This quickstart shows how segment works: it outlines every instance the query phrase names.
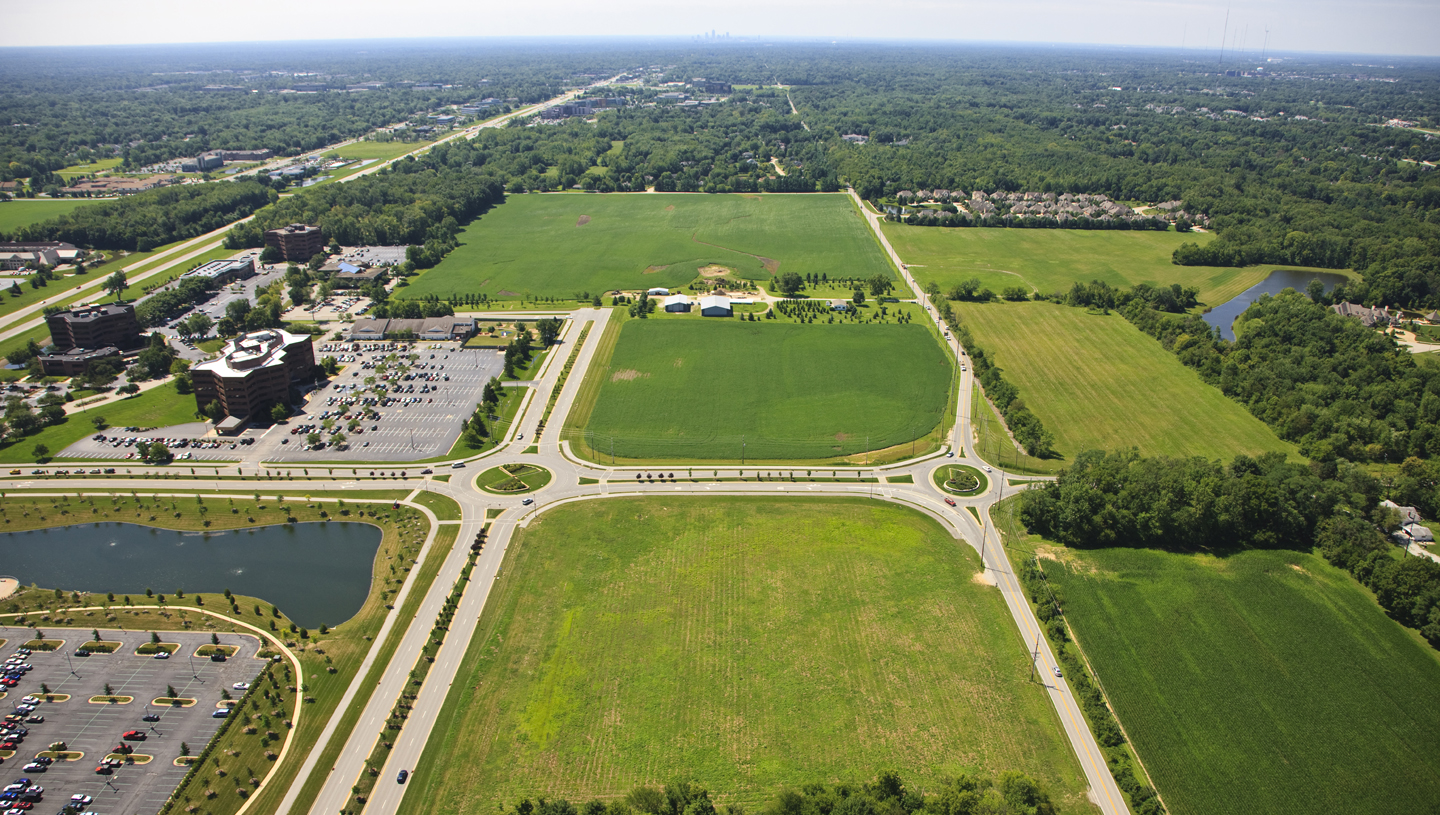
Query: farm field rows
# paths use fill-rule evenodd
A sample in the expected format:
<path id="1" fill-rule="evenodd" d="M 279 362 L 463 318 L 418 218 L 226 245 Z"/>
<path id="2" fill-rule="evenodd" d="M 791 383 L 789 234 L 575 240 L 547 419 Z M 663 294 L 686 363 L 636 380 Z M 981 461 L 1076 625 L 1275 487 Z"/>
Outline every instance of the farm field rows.
<path id="1" fill-rule="evenodd" d="M 926 516 L 894 505 L 843 499 L 676 498 L 598 500 L 554 509 L 532 523 L 510 544 L 499 580 L 486 609 L 401 809 L 408 813 L 478 812 L 534 795 L 580 801 L 623 795 L 636 785 L 691 778 L 728 802 L 755 805 L 784 785 L 872 778 L 879 767 L 903 767 L 907 781 L 923 785 L 958 772 L 1019 769 L 1037 776 L 1066 813 L 1094 812 L 1084 796 L 1085 783 L 1041 686 L 1029 683 L 1027 655 L 998 592 L 973 580 L 979 558 Z"/>
<path id="2" fill-rule="evenodd" d="M 1214 238 L 1213 234 L 1139 231 L 925 227 L 883 222 L 882 227 L 893 247 L 921 284 L 934 280 L 944 292 L 965 279 L 975 278 L 997 293 L 1010 286 L 1023 285 L 1045 294 L 1068 291 L 1074 283 L 1101 280 L 1118 288 L 1130 288 L 1139 283 L 1199 288 L 1201 303 L 1215 307 L 1264 279 L 1273 267 L 1224 268 L 1174 266 L 1170 254 L 1186 241 L 1203 245 Z"/>
<path id="3" fill-rule="evenodd" d="M 1265 424 L 1210 385 L 1118 314 L 1103 315 L 1052 303 L 956 304 L 956 313 L 1008 379 L 1019 388 L 1023 400 L 1054 436 L 1056 449 L 1069 460 L 1082 450 L 1136 446 L 1143 455 L 1197 456 L 1228 461 L 1235 455 L 1279 451 L 1296 456 L 1295 447 L 1279 439 Z"/>
<path id="4" fill-rule="evenodd" d="M 683 287 L 698 278 L 701 266 L 724 266 L 738 276 L 763 282 L 782 271 L 866 280 L 875 275 L 897 276 L 847 195 L 535 194 L 514 196 L 467 227 L 460 235 L 461 246 L 404 290 L 404 298 L 484 293 L 492 299 L 517 298 L 523 295 L 571 297 L 580 292 Z"/>
<path id="5" fill-rule="evenodd" d="M 1440 796 L 1440 713 L 1430 691 L 1440 683 L 1440 660 L 1432 649 L 1387 616 L 1351 577 L 1307 552 L 1251 551 L 1221 559 L 1141 550 L 1058 551 L 1068 566 L 1042 559 L 1050 580 L 1064 596 L 1067 617 L 1172 815 L 1306 815 L 1324 811 L 1358 815 L 1434 811 Z"/>
<path id="6" fill-rule="evenodd" d="M 925 326 L 913 324 L 810 324 L 662 318 L 626 321 L 609 361 L 598 355 L 587 375 L 599 379 L 599 393 L 584 429 L 591 447 L 608 457 L 612 439 L 616 458 L 665 459 L 683 458 L 737 460 L 828 459 L 907 443 L 930 433 L 943 422 L 952 368 Z"/>

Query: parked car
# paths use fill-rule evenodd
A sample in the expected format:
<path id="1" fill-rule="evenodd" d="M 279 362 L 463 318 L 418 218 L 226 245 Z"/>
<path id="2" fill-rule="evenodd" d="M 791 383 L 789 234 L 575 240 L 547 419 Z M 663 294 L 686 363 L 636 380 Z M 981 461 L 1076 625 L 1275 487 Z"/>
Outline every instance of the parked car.
<path id="1" fill-rule="evenodd" d="M 170 658 L 170 654 L 165 651 L 160 651 L 153 656 L 153 659 L 165 660 Z"/>
<path id="2" fill-rule="evenodd" d="M 143 731 L 135 730 L 125 731 L 121 738 L 128 741 L 142 741 L 146 739 L 146 735 Z"/>

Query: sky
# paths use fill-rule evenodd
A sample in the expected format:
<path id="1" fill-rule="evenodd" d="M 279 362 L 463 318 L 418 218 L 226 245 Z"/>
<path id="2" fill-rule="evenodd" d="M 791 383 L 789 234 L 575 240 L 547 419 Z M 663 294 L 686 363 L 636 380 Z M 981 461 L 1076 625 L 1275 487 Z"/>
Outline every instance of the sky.
<path id="1" fill-rule="evenodd" d="M 1260 56 L 1262 52 L 1329 52 L 1382 55 L 1440 56 L 1440 0 L 1031 0 L 607 0 L 226 0 L 134 0 L 0 0 L 6 22 L 9 46 L 124 44 L 442 37 L 571 36 L 691 37 L 711 30 L 737 38 L 868 40 L 921 40 L 1113 45 L 1199 49 Z"/>

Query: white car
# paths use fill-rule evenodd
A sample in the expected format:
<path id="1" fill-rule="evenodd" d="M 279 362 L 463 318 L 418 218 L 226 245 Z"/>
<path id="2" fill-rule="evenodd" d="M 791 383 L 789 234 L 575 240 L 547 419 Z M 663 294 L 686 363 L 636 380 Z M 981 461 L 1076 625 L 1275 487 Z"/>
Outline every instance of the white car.
<path id="1" fill-rule="evenodd" d="M 21 700 L 24 704 L 33 705 L 37 705 L 41 703 L 40 699 L 32 695 L 27 695 Z"/>
<path id="2" fill-rule="evenodd" d="M 994 472 L 990 466 L 986 465 L 982 465 L 983 469 L 988 473 Z"/>
<path id="3" fill-rule="evenodd" d="M 232 685 L 232 689 L 243 691 L 250 689 L 250 684 L 245 682 L 237 682 Z"/>

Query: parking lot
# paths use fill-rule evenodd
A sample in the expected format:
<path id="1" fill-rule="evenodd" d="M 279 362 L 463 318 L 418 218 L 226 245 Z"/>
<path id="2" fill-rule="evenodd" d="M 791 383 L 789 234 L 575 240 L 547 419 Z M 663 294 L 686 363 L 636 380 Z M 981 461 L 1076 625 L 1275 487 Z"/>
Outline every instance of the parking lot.
<path id="1" fill-rule="evenodd" d="M 93 802 L 79 809 L 103 814 L 156 812 L 185 775 L 186 768 L 174 765 L 184 741 L 192 755 L 198 755 L 224 720 L 212 717 L 225 690 L 238 699 L 243 693 L 234 684 L 253 682 L 264 664 L 255 658 L 260 643 L 253 636 L 219 634 L 221 644 L 240 646 L 237 655 L 222 663 L 191 656 L 199 647 L 210 643 L 210 633 L 165 633 L 162 640 L 182 645 L 172 658 L 164 660 L 134 654 L 137 647 L 150 640 L 146 633 L 102 631 L 103 639 L 124 643 L 114 654 L 76 657 L 73 652 L 91 638 L 88 631 L 49 629 L 46 637 L 65 639 L 65 646 L 54 652 L 35 652 L 22 658 L 32 667 L 2 699 L 9 713 L 29 694 L 40 698 L 42 682 L 55 694 L 71 694 L 67 701 L 37 704 L 33 714 L 44 721 L 21 723 L 28 731 L 0 771 L 6 785 L 23 776 L 44 788 L 43 801 L 34 807 L 57 810 L 77 794 L 93 797 Z M 133 729 L 144 736 L 128 740 L 137 754 L 154 756 L 146 765 L 121 765 L 108 775 L 96 774 L 101 760 Z M 22 767 L 53 742 L 64 741 L 68 750 L 84 753 L 77 761 L 56 761 L 43 772 L 23 772 Z M 0 627 L 4 656 L 9 657 L 34 634 L 26 628 Z M 169 685 L 181 696 L 199 700 L 189 708 L 154 708 L 148 702 L 165 695 Z M 103 694 L 107 682 L 115 694 L 135 697 L 129 704 L 90 704 L 90 697 Z M 147 712 L 159 715 L 157 721 L 142 721 Z"/>
<path id="2" fill-rule="evenodd" d="M 107 428 L 67 447 L 61 455 L 61 459 L 86 459 L 116 462 L 132 461 L 137 465 L 144 464 L 138 453 L 138 440 L 165 443 L 178 463 L 204 461 L 244 461 L 263 431 L 254 429 L 236 437 L 217 437 L 207 422 L 193 422 L 161 428 Z M 59 474 L 59 470 L 79 471 L 68 467 L 57 467 L 49 471 Z"/>
<path id="3" fill-rule="evenodd" d="M 316 357 L 333 356 L 342 361 L 342 371 L 323 388 L 309 394 L 304 411 L 284 424 L 268 429 L 249 453 L 266 461 L 301 463 L 307 461 L 408 461 L 447 454 L 461 432 L 461 425 L 481 402 L 485 382 L 503 372 L 503 354 L 493 349 L 465 349 L 455 342 L 422 342 L 413 344 L 316 342 Z M 324 420 L 339 418 L 342 407 L 349 412 L 333 425 L 347 437 L 348 449 L 305 450 L 310 431 L 329 437 L 323 426 Z M 408 370 L 396 378 L 394 362 L 382 373 L 374 366 L 392 355 L 419 357 L 406 363 Z M 369 377 L 388 388 L 388 400 L 380 399 L 366 389 Z M 348 430 L 349 419 L 363 413 L 364 417 L 356 434 Z"/>

